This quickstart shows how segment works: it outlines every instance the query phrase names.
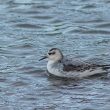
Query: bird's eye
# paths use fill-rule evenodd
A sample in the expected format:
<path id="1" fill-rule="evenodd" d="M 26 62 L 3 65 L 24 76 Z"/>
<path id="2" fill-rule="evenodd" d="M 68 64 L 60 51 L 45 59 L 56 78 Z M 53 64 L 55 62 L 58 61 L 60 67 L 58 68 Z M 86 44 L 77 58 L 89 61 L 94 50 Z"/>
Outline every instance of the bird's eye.
<path id="1" fill-rule="evenodd" d="M 50 55 L 54 55 L 56 53 L 54 52 L 49 52 L 48 54 Z"/>

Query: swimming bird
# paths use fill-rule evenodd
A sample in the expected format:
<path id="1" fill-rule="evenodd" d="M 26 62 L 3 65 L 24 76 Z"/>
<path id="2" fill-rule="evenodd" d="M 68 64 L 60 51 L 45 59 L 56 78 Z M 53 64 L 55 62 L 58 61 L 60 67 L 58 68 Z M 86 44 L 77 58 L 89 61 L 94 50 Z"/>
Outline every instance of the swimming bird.
<path id="1" fill-rule="evenodd" d="M 56 48 L 53 48 L 48 51 L 47 55 L 44 56 L 38 61 L 48 58 L 47 69 L 50 74 L 60 77 L 71 78 L 81 78 L 91 76 L 97 74 L 107 73 L 107 69 L 108 65 L 101 65 L 96 63 L 96 64 L 91 62 L 83 61 L 82 61 L 79 59 L 71 59 L 70 57 L 70 59 L 63 55 L 60 49 Z"/>

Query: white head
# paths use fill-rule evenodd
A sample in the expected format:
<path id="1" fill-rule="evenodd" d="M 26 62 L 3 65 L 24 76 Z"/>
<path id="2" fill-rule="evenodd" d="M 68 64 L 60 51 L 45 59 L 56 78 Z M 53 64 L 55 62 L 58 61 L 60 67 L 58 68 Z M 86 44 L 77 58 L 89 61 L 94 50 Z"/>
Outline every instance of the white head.
<path id="1" fill-rule="evenodd" d="M 61 50 L 57 48 L 53 48 L 49 50 L 46 56 L 45 56 L 41 59 L 39 60 L 42 60 L 46 58 L 49 58 L 47 59 L 55 62 L 56 62 L 60 61 L 63 57 L 63 55 L 61 51 L 59 51 Z"/>

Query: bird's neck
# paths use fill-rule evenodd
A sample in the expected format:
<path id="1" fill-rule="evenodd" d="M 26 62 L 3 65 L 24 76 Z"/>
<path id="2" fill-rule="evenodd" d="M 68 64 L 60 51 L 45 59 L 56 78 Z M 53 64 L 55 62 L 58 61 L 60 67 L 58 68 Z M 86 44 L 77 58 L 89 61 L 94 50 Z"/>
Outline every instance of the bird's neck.
<path id="1" fill-rule="evenodd" d="M 62 64 L 60 63 L 62 62 L 58 61 L 49 60 L 47 64 L 48 66 L 52 67 Z"/>
<path id="2" fill-rule="evenodd" d="M 52 60 L 49 60 L 47 64 L 47 70 L 51 73 L 57 72 L 55 73 L 57 73 L 62 65 L 59 61 L 56 61 L 56 62 Z"/>

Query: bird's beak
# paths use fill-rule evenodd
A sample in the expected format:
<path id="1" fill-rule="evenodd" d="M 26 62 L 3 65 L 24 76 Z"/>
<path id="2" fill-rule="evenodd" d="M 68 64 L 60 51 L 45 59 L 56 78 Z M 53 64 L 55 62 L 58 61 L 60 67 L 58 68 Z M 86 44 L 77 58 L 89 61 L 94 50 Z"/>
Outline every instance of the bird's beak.
<path id="1" fill-rule="evenodd" d="M 39 61 L 43 60 L 49 57 L 46 56 L 43 56 L 40 60 L 39 58 Z"/>

